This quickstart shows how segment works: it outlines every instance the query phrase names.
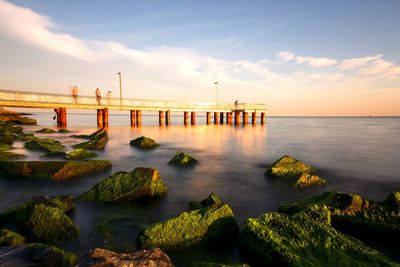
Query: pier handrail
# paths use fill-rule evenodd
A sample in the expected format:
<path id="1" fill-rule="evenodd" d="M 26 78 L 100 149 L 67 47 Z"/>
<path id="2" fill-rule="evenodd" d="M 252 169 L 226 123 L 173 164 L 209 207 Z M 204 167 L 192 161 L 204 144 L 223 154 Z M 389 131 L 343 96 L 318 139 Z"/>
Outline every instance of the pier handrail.
<path id="1" fill-rule="evenodd" d="M 115 97 L 109 98 L 103 95 L 100 106 L 96 101 L 96 96 L 79 95 L 76 102 L 70 94 L 44 93 L 40 92 L 20 91 L 0 89 L 0 106 L 24 107 L 41 108 L 56 108 L 61 107 L 85 109 L 102 108 L 106 107 L 110 109 L 121 110 L 150 110 L 191 111 L 218 111 L 225 112 L 238 110 L 243 111 L 266 111 L 266 105 L 259 103 L 238 103 L 238 105 L 231 103 L 202 102 L 180 101 L 150 100 L 125 98 L 121 100 Z"/>

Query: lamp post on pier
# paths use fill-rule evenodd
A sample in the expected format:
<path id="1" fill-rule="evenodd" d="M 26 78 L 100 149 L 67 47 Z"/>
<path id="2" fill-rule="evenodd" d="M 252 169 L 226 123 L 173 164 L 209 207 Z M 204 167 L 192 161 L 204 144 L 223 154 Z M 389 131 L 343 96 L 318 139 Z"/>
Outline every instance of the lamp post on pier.
<path id="1" fill-rule="evenodd" d="M 218 110 L 219 104 L 219 90 L 218 85 L 219 85 L 218 81 L 214 83 L 216 86 L 217 91 L 217 95 L 216 106 Z"/>
<path id="2" fill-rule="evenodd" d="M 120 106 L 122 106 L 122 83 L 121 72 L 118 72 L 119 78 L 120 95 Z"/>

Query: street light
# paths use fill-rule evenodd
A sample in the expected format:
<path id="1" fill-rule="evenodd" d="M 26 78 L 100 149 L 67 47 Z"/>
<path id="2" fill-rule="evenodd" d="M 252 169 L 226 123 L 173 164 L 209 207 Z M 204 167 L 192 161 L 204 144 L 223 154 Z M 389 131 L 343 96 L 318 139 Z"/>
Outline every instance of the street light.
<path id="1" fill-rule="evenodd" d="M 119 78 L 120 93 L 120 106 L 122 106 L 122 83 L 121 72 L 118 72 Z"/>
<path id="2" fill-rule="evenodd" d="M 218 87 L 219 83 L 217 82 L 213 83 L 216 85 L 217 91 L 217 101 L 216 99 L 217 106 L 216 104 L 218 110 L 219 104 L 219 88 Z"/>

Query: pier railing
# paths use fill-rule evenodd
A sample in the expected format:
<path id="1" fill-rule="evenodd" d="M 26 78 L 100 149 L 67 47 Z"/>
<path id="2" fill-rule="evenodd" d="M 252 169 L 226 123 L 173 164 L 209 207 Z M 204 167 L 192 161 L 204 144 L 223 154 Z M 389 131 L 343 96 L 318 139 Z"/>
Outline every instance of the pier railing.
<path id="1" fill-rule="evenodd" d="M 197 102 L 179 101 L 147 100 L 123 98 L 125 99 L 102 96 L 99 106 L 95 96 L 79 96 L 75 99 L 70 95 L 64 94 L 46 93 L 23 91 L 17 91 L 0 89 L 0 105 L 4 106 L 21 107 L 50 108 L 56 108 L 60 107 L 86 109 L 90 109 L 102 107 L 106 107 L 110 109 L 123 110 L 156 110 L 161 111 L 165 110 L 176 111 L 218 111 L 225 112 L 238 110 L 243 111 L 266 111 L 266 104 L 240 103 L 236 104 L 234 103 Z"/>

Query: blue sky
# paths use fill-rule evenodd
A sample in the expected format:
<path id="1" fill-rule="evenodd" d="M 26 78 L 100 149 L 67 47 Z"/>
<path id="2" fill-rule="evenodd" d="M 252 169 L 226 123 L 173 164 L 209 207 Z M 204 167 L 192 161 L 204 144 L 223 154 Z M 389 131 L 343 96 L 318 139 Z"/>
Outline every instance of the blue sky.
<path id="1" fill-rule="evenodd" d="M 114 77 L 107 74 L 122 71 L 127 84 L 128 96 L 146 98 L 172 98 L 182 100 L 214 101 L 212 80 L 220 80 L 223 101 L 240 98 L 246 101 L 266 102 L 270 107 L 271 113 L 278 115 L 347 115 L 400 115 L 400 110 L 394 103 L 400 99 L 400 1 L 117 1 L 8 1 L 1 0 L 0 5 L 7 5 L 6 15 L 17 14 L 19 25 L 5 21 L 0 29 L 0 47 L 6 62 L 0 63 L 0 87 L 16 87 L 28 90 L 51 90 L 52 86 L 67 87 L 68 83 L 76 84 L 89 94 L 98 82 L 100 87 L 115 89 Z M 22 81 L 11 77 L 16 71 L 26 78 Z M 45 38 L 29 34 L 44 30 Z M 22 65 L 28 61 L 30 66 L 36 66 L 36 71 Z M 34 16 L 21 12 L 25 8 L 30 9 Z M 51 77 L 41 74 L 44 69 Z M 148 89 L 137 91 L 138 87 Z"/>

